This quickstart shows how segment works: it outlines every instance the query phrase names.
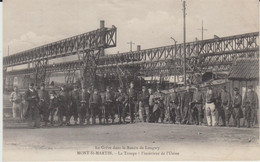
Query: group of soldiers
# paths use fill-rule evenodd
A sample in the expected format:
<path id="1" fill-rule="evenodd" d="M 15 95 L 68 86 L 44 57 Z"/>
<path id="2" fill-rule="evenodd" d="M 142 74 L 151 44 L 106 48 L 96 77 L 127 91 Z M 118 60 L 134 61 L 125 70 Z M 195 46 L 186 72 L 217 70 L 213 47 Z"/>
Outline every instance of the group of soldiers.
<path id="1" fill-rule="evenodd" d="M 98 118 L 99 124 L 103 124 L 114 123 L 117 114 L 119 123 L 125 123 L 128 115 L 130 118 L 130 124 L 137 121 L 157 123 L 190 124 L 213 126 L 220 125 L 220 118 L 222 121 L 222 126 L 230 126 L 229 122 L 232 115 L 235 126 L 240 127 L 240 118 L 244 118 L 248 127 L 252 127 L 258 122 L 257 118 L 258 110 L 258 97 L 252 86 L 248 86 L 248 90 L 245 95 L 243 102 L 238 88 L 234 88 L 234 95 L 227 91 L 225 85 L 220 93 L 213 89 L 209 83 L 203 91 L 201 86 L 197 85 L 194 92 L 187 85 L 185 92 L 180 92 L 175 88 L 167 94 L 163 93 L 161 88 L 157 87 L 155 91 L 151 88 L 147 88 L 146 86 L 142 86 L 142 90 L 138 92 L 135 88 L 132 81 L 129 88 L 125 90 L 121 87 L 115 90 L 108 86 L 105 92 L 101 92 L 97 89 L 80 90 L 76 84 L 71 91 L 64 84 L 59 92 L 51 91 L 47 91 L 44 84 L 40 84 L 40 90 L 36 90 L 33 83 L 30 84 L 28 89 L 25 93 L 24 97 L 20 94 L 17 87 L 14 88 L 14 91 L 11 95 L 10 100 L 13 104 L 13 116 L 27 119 L 32 128 L 37 128 L 41 127 L 40 123 L 44 121 L 44 126 L 50 125 L 54 126 L 55 122 L 54 118 L 57 117 L 59 126 L 65 125 L 70 126 L 72 117 L 75 125 L 96 124 L 96 118 Z M 24 113 L 22 109 L 23 98 L 28 103 L 28 107 Z M 17 110 L 20 112 L 18 117 Z"/>

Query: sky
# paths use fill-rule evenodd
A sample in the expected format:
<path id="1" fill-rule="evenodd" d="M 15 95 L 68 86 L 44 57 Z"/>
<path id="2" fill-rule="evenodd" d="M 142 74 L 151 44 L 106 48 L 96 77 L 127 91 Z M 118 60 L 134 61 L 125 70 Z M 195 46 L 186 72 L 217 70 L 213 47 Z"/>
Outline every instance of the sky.
<path id="1" fill-rule="evenodd" d="M 132 50 L 136 50 L 136 45 L 141 45 L 141 49 L 146 49 L 174 44 L 170 37 L 175 38 L 179 44 L 183 42 L 183 11 L 182 0 L 72 0 L 4 0 L 3 7 L 3 56 L 7 56 L 9 47 L 9 55 L 79 34 L 88 32 L 99 28 L 99 20 L 105 20 L 105 26 L 110 27 L 113 25 L 117 27 L 117 47 L 105 50 L 106 54 L 114 54 L 118 52 L 125 52 L 130 50 L 128 42 L 132 41 L 135 43 Z M 215 35 L 222 37 L 259 31 L 259 8 L 257 0 L 186 0 L 186 42 L 194 41 L 196 37 L 201 41 L 201 33 L 202 19 L 207 30 L 204 33 L 204 39 L 211 39 Z"/>

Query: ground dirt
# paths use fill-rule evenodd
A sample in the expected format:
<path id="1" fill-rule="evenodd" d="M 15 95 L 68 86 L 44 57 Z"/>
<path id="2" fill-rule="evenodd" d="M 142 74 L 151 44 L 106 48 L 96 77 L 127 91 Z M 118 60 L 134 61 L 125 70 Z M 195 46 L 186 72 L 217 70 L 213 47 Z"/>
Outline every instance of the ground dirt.
<path id="1" fill-rule="evenodd" d="M 40 160 L 149 160 L 239 160 L 259 160 L 259 128 L 214 127 L 187 125 L 180 125 L 152 123 L 146 123 L 103 125 L 73 126 L 55 128 L 55 127 L 35 129 L 30 129 L 23 123 L 8 126 L 3 129 L 3 160 L 31 160 L 35 161 Z"/>

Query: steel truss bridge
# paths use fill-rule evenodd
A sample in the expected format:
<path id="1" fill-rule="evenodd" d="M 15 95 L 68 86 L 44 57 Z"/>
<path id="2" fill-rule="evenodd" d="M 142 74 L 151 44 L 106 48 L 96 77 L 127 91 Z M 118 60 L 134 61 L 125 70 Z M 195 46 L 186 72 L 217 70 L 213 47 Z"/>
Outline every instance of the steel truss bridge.
<path id="1" fill-rule="evenodd" d="M 161 47 L 117 54 L 105 55 L 96 54 L 95 51 L 100 54 L 100 49 L 102 49 L 116 46 L 116 28 L 101 28 L 101 29 L 53 43 L 30 50 L 9 56 L 4 58 L 3 63 L 4 69 L 14 66 L 24 64 L 31 62 L 36 62 L 35 67 L 26 69 L 10 71 L 5 71 L 5 76 L 12 77 L 18 75 L 25 75 L 32 74 L 36 75 L 36 79 L 41 74 L 41 81 L 45 80 L 45 75 L 55 72 L 66 72 L 66 82 L 70 82 L 76 70 L 84 71 L 84 70 L 92 69 L 92 78 L 95 75 L 103 75 L 101 76 L 114 75 L 120 77 L 129 75 L 148 76 L 162 76 L 183 75 L 183 61 L 184 45 L 180 44 Z M 228 71 L 235 59 L 241 57 L 259 57 L 259 32 L 253 32 L 255 33 L 250 33 L 206 40 L 186 43 L 186 63 L 187 75 L 193 76 L 194 74 L 201 73 L 208 71 L 216 72 L 223 71 Z M 77 54 L 78 54 L 79 60 L 72 61 L 54 64 L 48 64 L 48 60 Z"/>

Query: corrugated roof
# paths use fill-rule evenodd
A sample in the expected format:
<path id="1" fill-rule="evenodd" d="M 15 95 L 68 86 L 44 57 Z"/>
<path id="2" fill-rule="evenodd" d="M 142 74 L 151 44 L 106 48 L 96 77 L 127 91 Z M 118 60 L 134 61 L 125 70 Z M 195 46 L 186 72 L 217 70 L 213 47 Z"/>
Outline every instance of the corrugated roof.
<path id="1" fill-rule="evenodd" d="M 229 78 L 231 80 L 258 80 L 259 78 L 259 59 L 257 58 L 238 58 L 233 64 L 230 71 L 228 79 Z"/>

